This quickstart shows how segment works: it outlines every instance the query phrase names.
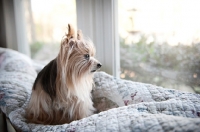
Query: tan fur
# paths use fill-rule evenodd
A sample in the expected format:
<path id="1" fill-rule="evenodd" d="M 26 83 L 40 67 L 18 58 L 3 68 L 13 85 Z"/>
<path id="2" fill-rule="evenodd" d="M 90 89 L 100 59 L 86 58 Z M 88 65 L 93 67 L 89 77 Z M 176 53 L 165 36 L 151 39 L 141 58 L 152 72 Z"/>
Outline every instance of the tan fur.
<path id="1" fill-rule="evenodd" d="M 99 67 L 96 65 L 100 64 L 94 57 L 95 53 L 95 49 L 91 41 L 85 40 L 84 39 L 80 30 L 77 33 L 77 39 L 76 37 L 76 33 L 74 29 L 71 25 L 68 25 L 68 33 L 64 39 L 62 40 L 61 45 L 60 51 L 58 55 L 55 60 L 57 67 L 57 73 L 55 81 L 55 88 L 56 93 L 54 98 L 53 94 L 52 96 L 46 92 L 44 87 L 41 82 L 42 79 L 46 79 L 43 76 L 44 71 L 41 71 L 41 75 L 39 75 L 35 82 L 29 103 L 26 112 L 26 117 L 29 122 L 45 124 L 59 124 L 68 123 L 72 121 L 81 119 L 90 115 L 93 114 L 94 110 L 93 103 L 91 99 L 91 93 L 93 82 L 93 78 L 92 80 L 93 75 L 92 71 L 96 71 Z M 87 60 L 85 57 L 86 54 L 90 55 L 90 58 Z M 47 67 L 51 66 L 54 62 L 50 63 Z M 50 80 L 49 84 L 53 84 Z M 50 86 L 54 86 L 54 85 L 50 85 Z"/>

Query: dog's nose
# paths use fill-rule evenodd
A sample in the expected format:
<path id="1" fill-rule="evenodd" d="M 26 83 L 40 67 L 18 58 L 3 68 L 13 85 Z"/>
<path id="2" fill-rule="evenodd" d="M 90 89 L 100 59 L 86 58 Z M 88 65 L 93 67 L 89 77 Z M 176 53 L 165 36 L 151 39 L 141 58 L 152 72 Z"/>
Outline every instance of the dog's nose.
<path id="1" fill-rule="evenodd" d="M 97 68 L 100 68 L 102 66 L 99 62 L 97 65 Z"/>

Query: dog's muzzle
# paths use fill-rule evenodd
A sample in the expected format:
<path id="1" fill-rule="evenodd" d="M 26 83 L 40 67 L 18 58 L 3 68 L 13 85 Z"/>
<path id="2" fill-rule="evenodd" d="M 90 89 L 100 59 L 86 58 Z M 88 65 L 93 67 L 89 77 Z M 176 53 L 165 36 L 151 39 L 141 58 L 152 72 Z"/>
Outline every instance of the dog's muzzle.
<path id="1" fill-rule="evenodd" d="M 100 68 L 101 68 L 102 64 L 100 63 L 99 62 L 96 66 L 96 68 L 90 72 L 94 72 Z"/>

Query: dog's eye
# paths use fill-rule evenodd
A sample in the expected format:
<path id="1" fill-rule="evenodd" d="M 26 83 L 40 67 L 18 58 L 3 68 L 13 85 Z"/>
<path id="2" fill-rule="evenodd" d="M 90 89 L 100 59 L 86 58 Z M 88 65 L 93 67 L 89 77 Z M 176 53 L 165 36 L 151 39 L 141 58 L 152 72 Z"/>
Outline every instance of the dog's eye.
<path id="1" fill-rule="evenodd" d="M 84 56 L 86 60 L 89 60 L 90 56 L 89 54 L 85 54 Z"/>

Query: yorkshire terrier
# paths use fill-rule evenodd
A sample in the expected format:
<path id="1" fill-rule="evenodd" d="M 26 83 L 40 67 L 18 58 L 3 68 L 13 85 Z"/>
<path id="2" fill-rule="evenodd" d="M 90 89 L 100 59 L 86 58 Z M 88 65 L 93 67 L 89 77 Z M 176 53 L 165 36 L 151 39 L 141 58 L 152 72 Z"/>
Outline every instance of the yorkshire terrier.
<path id="1" fill-rule="evenodd" d="M 34 83 L 30 100 L 27 107 L 25 116 L 28 122 L 43 124 L 50 124 L 54 125 L 59 124 L 69 123 L 72 121 L 81 119 L 90 115 L 95 111 L 91 97 L 91 92 L 93 84 L 93 73 L 99 69 L 102 66 L 100 62 L 94 58 L 95 53 L 95 49 L 92 42 L 89 40 L 84 39 L 81 30 L 78 30 L 76 34 L 75 29 L 74 29 L 69 23 L 68 28 L 68 32 L 62 40 L 61 43 L 61 47 L 57 57 L 48 63 L 39 73 Z"/>

